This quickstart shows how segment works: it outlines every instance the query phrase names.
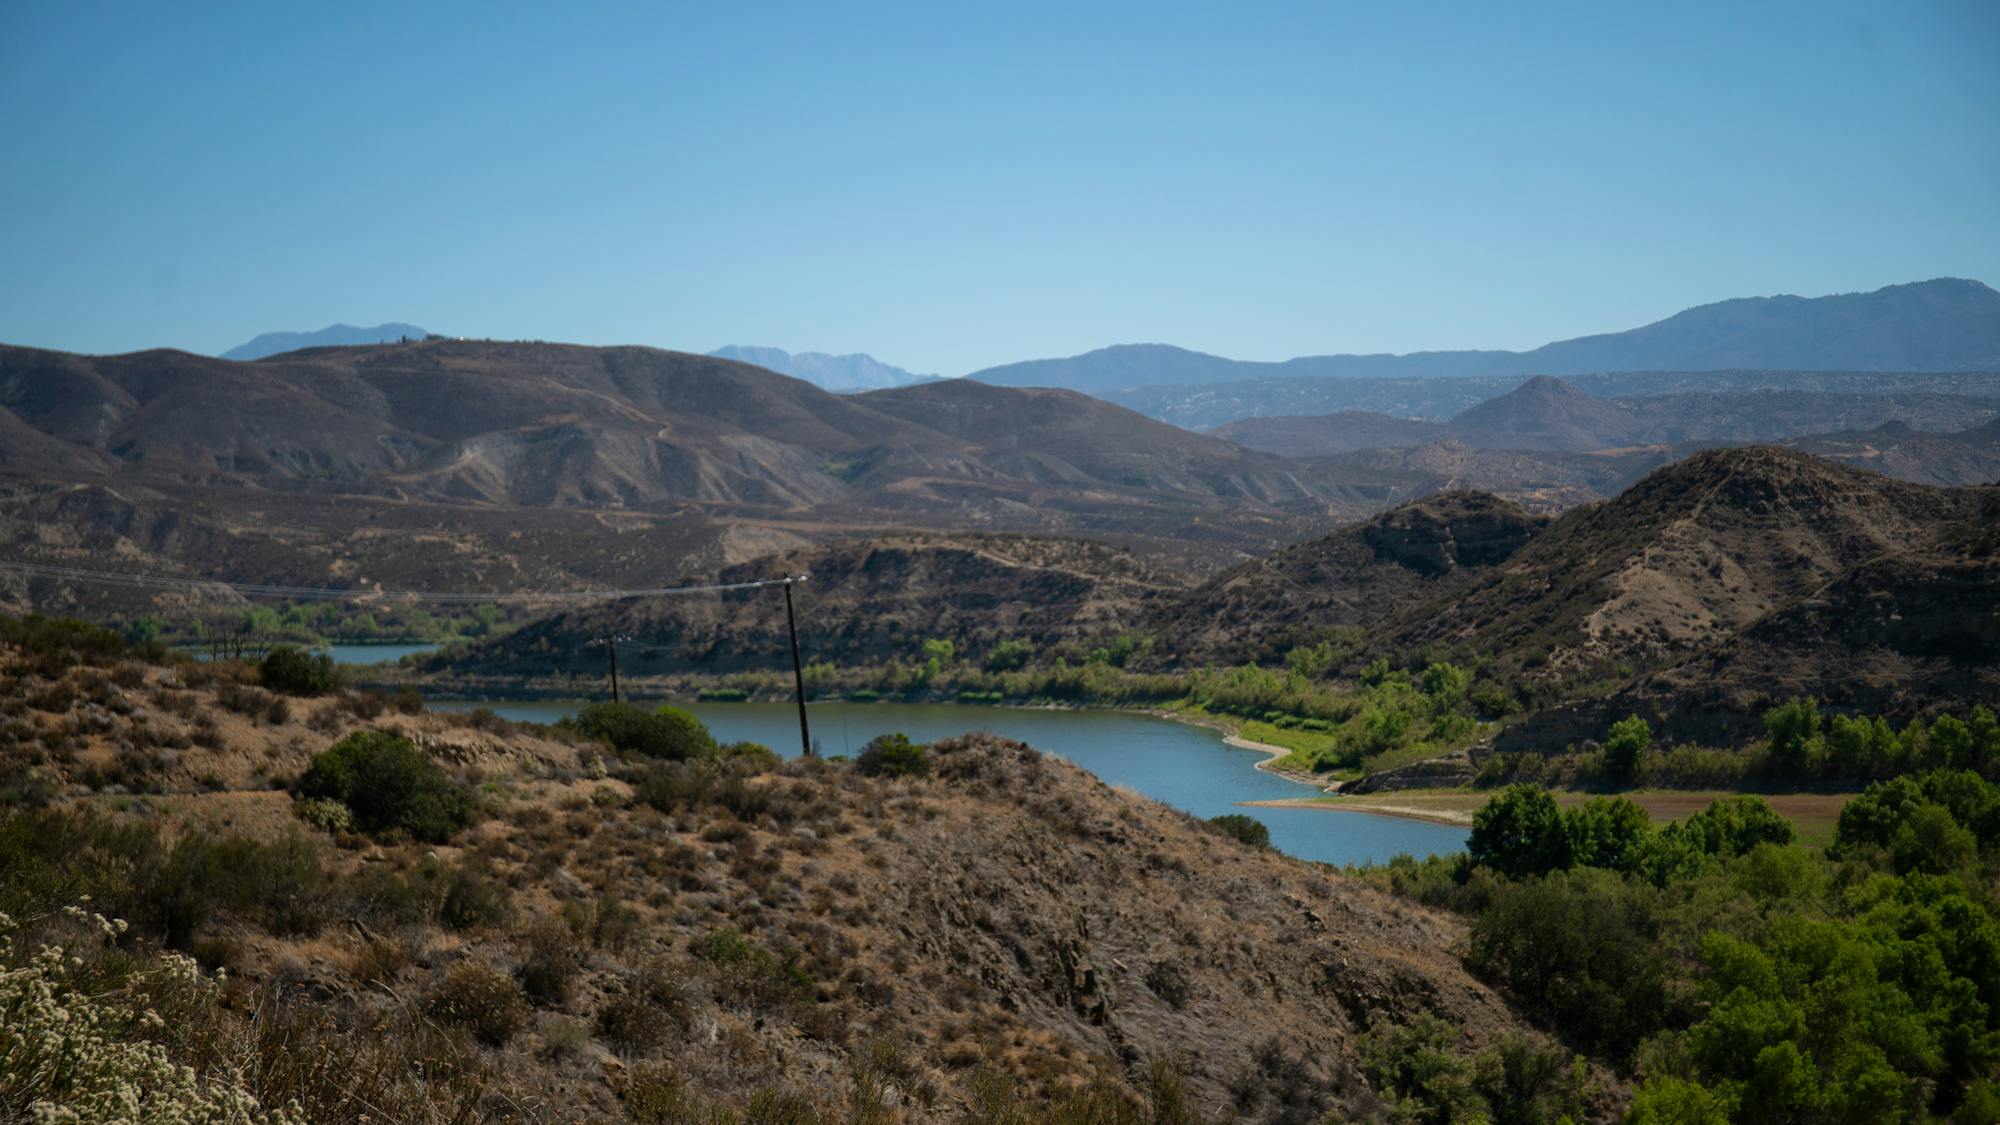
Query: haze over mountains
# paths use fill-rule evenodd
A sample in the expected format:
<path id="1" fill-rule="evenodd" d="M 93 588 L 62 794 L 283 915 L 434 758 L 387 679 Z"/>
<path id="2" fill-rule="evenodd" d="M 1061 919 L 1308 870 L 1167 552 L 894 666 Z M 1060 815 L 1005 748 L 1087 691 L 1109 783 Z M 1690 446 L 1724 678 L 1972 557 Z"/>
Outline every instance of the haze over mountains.
<path id="1" fill-rule="evenodd" d="M 411 324 L 392 322 L 369 327 L 358 327 L 337 323 L 317 331 L 285 331 L 264 333 L 243 344 L 221 353 L 219 358 L 243 361 L 255 360 L 303 348 L 337 346 L 350 346 L 393 342 L 404 339 L 421 340 L 431 334 L 427 330 Z"/>
<path id="2" fill-rule="evenodd" d="M 931 380 L 938 376 L 914 373 L 879 361 L 867 354 L 834 355 L 818 352 L 791 353 L 779 348 L 729 345 L 707 353 L 712 356 L 751 364 L 810 382 L 826 390 L 841 393 L 890 388 Z"/>
<path id="3" fill-rule="evenodd" d="M 1070 391 L 1001 389 L 955 380 L 842 397 L 748 364 L 661 350 L 438 340 L 322 350 L 242 364 L 164 350 L 104 358 L 0 347 L 0 536 L 17 558 L 118 554 L 135 566 L 261 581 L 369 580 L 407 588 L 459 583 L 478 589 L 668 582 L 792 545 L 891 527 L 1084 535 L 1142 547 L 1201 570 L 1362 515 L 1396 498 L 1402 485 L 1365 470 L 1315 468 L 1170 426 Z"/>
<path id="4" fill-rule="evenodd" d="M 1863 430 L 1896 423 L 1919 430 L 1948 432 L 1978 425 L 2000 414 L 2000 378 L 1964 386 L 1983 393 L 1946 393 L 1916 390 L 1867 394 L 1789 390 L 1652 394 L 1612 398 L 1589 395 L 1570 380 L 1539 375 L 1441 422 L 1399 418 L 1367 411 L 1340 411 L 1325 415 L 1252 417 L 1214 428 L 1210 433 L 1244 445 L 1295 457 L 1313 457 L 1365 449 L 1406 447 L 1453 440 L 1478 449 L 1576 452 L 1689 441 L 1772 442 L 1812 434 Z"/>
<path id="5" fill-rule="evenodd" d="M 1119 345 L 1072 357 L 1021 362 L 976 371 L 970 377 L 998 385 L 1063 387 L 1099 394 L 1146 386 L 1218 384 L 1255 380 L 1343 377 L 1410 377 L 1580 374 L 1617 371 L 1706 371 L 1742 368 L 1832 371 L 1967 371 L 2000 369 L 2000 293 L 1975 280 L 1937 279 L 1859 293 L 1810 298 L 1787 296 L 1740 298 L 1697 307 L 1636 329 L 1559 341 L 1528 351 L 1449 351 L 1388 355 L 1307 356 L 1281 362 L 1239 361 L 1160 344 Z"/>

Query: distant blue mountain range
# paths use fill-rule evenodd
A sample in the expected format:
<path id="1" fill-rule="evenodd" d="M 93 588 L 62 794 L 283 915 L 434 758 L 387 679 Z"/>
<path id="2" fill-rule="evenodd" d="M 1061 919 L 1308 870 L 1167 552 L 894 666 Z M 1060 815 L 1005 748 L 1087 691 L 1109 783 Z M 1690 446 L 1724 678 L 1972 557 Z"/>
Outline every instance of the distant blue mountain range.
<path id="1" fill-rule="evenodd" d="M 2000 370 L 2000 293 L 1978 281 L 1947 278 L 1886 287 L 1875 291 L 1808 298 L 1789 296 L 1741 298 L 1695 307 L 1640 328 L 1549 343 L 1530 351 L 1441 351 L 1404 354 L 1307 356 L 1280 362 L 1240 361 L 1161 344 L 1117 345 L 1076 356 L 1019 362 L 976 371 L 969 377 L 995 385 L 1061 387 L 1096 394 L 1152 386 L 1238 383 L 1243 381 L 1327 377 L 1387 377 L 1577 375 L 1608 372 L 1750 370 L 1941 372 Z"/>
<path id="2" fill-rule="evenodd" d="M 711 352 L 711 356 L 748 363 L 813 383 L 823 389 L 837 393 L 884 389 L 932 380 L 938 376 L 914 373 L 879 361 L 866 354 L 835 355 L 816 352 L 792 353 L 772 347 L 730 345 Z"/>
<path id="3" fill-rule="evenodd" d="M 336 324 L 314 332 L 276 332 L 261 334 L 248 342 L 219 354 L 222 359 L 248 361 L 309 347 L 362 345 L 397 341 L 406 338 L 420 340 L 431 334 L 424 328 L 404 323 L 386 323 L 371 327 L 359 327 L 343 324 Z"/>

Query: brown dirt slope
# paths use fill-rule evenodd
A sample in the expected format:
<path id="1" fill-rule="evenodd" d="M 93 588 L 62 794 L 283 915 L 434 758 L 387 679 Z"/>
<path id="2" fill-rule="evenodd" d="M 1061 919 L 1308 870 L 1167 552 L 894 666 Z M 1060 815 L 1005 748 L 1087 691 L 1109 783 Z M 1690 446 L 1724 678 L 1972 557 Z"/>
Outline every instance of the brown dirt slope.
<path id="1" fill-rule="evenodd" d="M 1465 586 L 1476 573 L 1503 564 L 1545 525 L 1515 504 L 1480 492 L 1444 493 L 1408 503 L 1339 532 L 1290 547 L 1237 567 L 1154 609 L 1143 630 L 1159 636 L 1167 648 L 1185 661 L 1275 659 L 1292 645 L 1315 643 L 1333 629 L 1373 625 L 1414 604 L 1425 604 Z"/>
<path id="2" fill-rule="evenodd" d="M 1432 1012 L 1459 1028 L 1475 1049 L 1525 1029 L 1500 999 L 1458 965 L 1463 924 L 1326 870 L 1245 846 L 1181 814 L 1110 788 L 1023 745 L 976 735 L 936 745 L 930 778 L 875 780 L 837 763 L 797 762 L 780 767 L 646 766 L 544 733 L 441 716 L 385 714 L 361 697 L 292 702 L 282 715 L 231 666 L 41 668 L 0 654 L 10 702 L 3 722 L 5 779 L 176 836 L 194 829 L 279 841 L 298 831 L 327 868 L 329 917 L 292 903 L 281 918 L 220 908 L 193 931 L 192 947 L 232 972 L 229 1012 L 292 1023 L 294 1042 L 338 1060 L 423 1042 L 426 1067 L 356 1068 L 399 1098 L 394 1120 L 446 1120 L 417 1107 L 470 1088 L 476 1110 L 451 1120 L 607 1120 L 619 1115 L 619 1092 L 672 1075 L 701 1100 L 742 1108 L 758 1090 L 841 1110 L 866 1090 L 893 1121 L 957 1120 L 996 1076 L 1030 1100 L 1088 1084 L 1129 1094 L 1164 1064 L 1206 1120 L 1377 1119 L 1384 1109 L 1359 1067 L 1356 1037 L 1369 1028 Z M 443 848 L 319 832 L 295 820 L 279 786 L 336 736 L 367 725 L 406 731 L 456 776 L 480 783 L 485 819 Z M 428 907 L 385 894 L 438 863 L 482 896 L 478 910 Z M 451 1030 L 433 1001 L 448 980 L 484 971 L 483 1043 Z M 555 965 L 567 975 L 529 1002 L 511 980 L 551 982 Z M 267 1082 L 268 1049 L 246 1080 Z M 313 1096 L 344 1096 L 315 1081 Z"/>
<path id="3" fill-rule="evenodd" d="M 1611 501 L 1567 512 L 1504 564 L 1484 574 L 1463 594 L 1408 610 L 1379 631 L 1375 644 L 1407 651 L 1432 646 L 1471 648 L 1493 656 L 1503 668 L 1519 670 L 1537 653 L 1559 672 L 1600 673 L 1618 666 L 1657 667 L 1717 642 L 1770 612 L 1806 597 L 1854 565 L 1932 542 L 1976 501 L 1973 492 L 1906 484 L 1787 450 L 1756 447 L 1701 453 L 1653 473 Z"/>

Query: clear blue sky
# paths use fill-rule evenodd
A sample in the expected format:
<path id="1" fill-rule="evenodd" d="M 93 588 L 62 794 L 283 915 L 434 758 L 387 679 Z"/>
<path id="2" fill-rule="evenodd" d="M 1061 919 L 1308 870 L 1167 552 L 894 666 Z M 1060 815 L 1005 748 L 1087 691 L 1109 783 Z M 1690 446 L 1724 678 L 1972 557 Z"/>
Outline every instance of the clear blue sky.
<path id="1" fill-rule="evenodd" d="M 1847 292 L 1942 275 L 2000 282 L 2000 3 L 1948 3 L 988 4 L 545 4 L 112 4 L 0 0 L 0 341 L 102 353 L 162 345 L 214 353 L 264 331 L 402 319 L 454 334 L 710 349 L 728 342 L 874 354 L 892 364 L 945 373 L 1122 342 L 1161 341 L 1248 359 L 1350 351 L 1509 346 L 1628 327 L 1729 295 Z"/>

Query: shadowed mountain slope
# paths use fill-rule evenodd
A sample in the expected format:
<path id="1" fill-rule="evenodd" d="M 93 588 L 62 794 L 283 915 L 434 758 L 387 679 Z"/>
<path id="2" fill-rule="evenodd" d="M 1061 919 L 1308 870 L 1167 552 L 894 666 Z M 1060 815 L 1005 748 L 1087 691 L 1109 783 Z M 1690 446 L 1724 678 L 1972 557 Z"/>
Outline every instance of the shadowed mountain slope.
<path id="1" fill-rule="evenodd" d="M 1155 607 L 1144 628 L 1185 658 L 1216 661 L 1276 660 L 1293 645 L 1315 643 L 1337 628 L 1373 625 L 1412 605 L 1429 603 L 1467 585 L 1472 574 L 1503 563 L 1540 531 L 1544 522 L 1509 502 L 1483 493 L 1462 492 L 1437 495 L 1408 503 L 1330 535 L 1288 547 L 1235 568 Z"/>
<path id="2" fill-rule="evenodd" d="M 1378 643 L 1407 651 L 1432 646 L 1477 649 L 1511 671 L 1545 661 L 1551 674 L 1598 674 L 1617 667 L 1649 668 L 1706 646 L 1809 594 L 1856 564 L 1930 541 L 1968 508 L 1972 493 L 1907 484 L 1786 450 L 1757 447 L 1700 453 L 1649 475 L 1613 500 L 1567 512 L 1505 563 L 1445 603 L 1427 604 L 1386 625 Z"/>
<path id="3" fill-rule="evenodd" d="M 1118 632 L 1152 605 L 1184 586 L 1184 579 L 1121 550 L 1087 542 L 1008 536 L 900 536 L 839 542 L 781 553 L 721 570 L 712 580 L 727 583 L 809 573 L 809 582 L 794 588 L 804 659 L 848 664 L 889 660 L 918 663 L 926 639 L 951 640 L 960 652 L 975 658 L 1004 639 L 1040 645 Z M 432 666 L 458 676 L 601 675 L 605 656 L 588 644 L 592 638 L 617 631 L 638 639 L 621 652 L 621 669 L 633 674 L 722 673 L 780 667 L 789 660 L 784 601 L 780 591 L 768 589 L 616 602 L 560 611 L 508 635 L 436 659 Z"/>

